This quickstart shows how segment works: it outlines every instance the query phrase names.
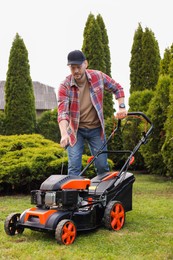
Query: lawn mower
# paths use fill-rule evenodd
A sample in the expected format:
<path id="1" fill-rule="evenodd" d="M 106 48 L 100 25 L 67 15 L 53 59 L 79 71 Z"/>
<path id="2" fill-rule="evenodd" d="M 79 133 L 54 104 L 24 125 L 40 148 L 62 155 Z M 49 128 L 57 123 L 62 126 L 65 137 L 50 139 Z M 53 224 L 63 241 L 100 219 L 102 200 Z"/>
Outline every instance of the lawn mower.
<path id="1" fill-rule="evenodd" d="M 127 171 L 134 158 L 134 154 L 137 152 L 141 145 L 146 143 L 149 136 L 152 131 L 153 126 L 149 118 L 141 112 L 129 112 L 127 117 L 137 117 L 143 119 L 147 124 L 147 129 L 142 134 L 139 141 L 133 150 L 107 151 L 103 151 L 104 148 L 115 133 L 122 128 L 122 120 L 118 120 L 116 127 L 103 145 L 78 176 L 66 175 L 52 175 L 45 180 L 41 185 L 39 190 L 31 190 L 31 204 L 35 205 L 21 213 L 12 213 L 5 219 L 4 227 L 6 234 L 12 236 L 16 234 L 21 234 L 24 230 L 26 228 L 37 231 L 42 231 L 53 232 L 58 243 L 61 244 L 68 245 L 73 243 L 76 237 L 78 231 L 86 231 L 95 229 L 103 224 L 108 229 L 117 231 L 121 229 L 125 222 L 125 213 L 132 210 L 132 188 L 135 178 L 133 174 Z M 118 153 L 123 153 L 127 154 L 127 158 L 121 168 L 117 171 L 106 172 L 90 179 L 83 176 L 89 167 L 99 155 L 104 152 L 109 153 L 109 152 Z"/>

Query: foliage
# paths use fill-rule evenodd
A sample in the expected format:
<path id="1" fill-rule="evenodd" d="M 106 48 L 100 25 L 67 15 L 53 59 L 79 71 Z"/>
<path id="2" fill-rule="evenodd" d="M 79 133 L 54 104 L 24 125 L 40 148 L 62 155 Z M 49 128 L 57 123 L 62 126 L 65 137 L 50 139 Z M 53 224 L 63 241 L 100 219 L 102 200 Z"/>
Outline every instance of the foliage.
<path id="1" fill-rule="evenodd" d="M 4 112 L 0 111 L 0 135 L 4 135 L 5 133 L 5 116 Z"/>
<path id="2" fill-rule="evenodd" d="M 154 126 L 154 129 L 151 137 L 147 145 L 147 147 L 142 147 L 142 155 L 144 156 L 145 162 L 146 165 L 150 173 L 154 174 L 165 175 L 166 175 L 166 166 L 164 162 L 163 157 L 161 150 L 162 147 L 165 141 L 165 134 L 164 125 L 167 118 L 167 115 L 169 103 L 169 91 L 171 86 L 172 88 L 170 77 L 168 76 L 164 76 L 159 78 L 159 80 L 158 84 L 156 88 L 155 94 L 149 105 L 148 114 L 149 116 L 150 114 L 150 119 Z"/>
<path id="3" fill-rule="evenodd" d="M 146 89 L 150 89 L 154 90 L 158 80 L 160 67 L 160 56 L 158 43 L 156 39 L 155 38 L 154 34 L 149 28 L 145 28 L 145 29 L 144 33 L 141 24 L 139 24 L 138 28 L 135 33 L 131 52 L 130 69 L 130 94 L 134 91 L 142 90 Z"/>
<path id="4" fill-rule="evenodd" d="M 110 76 L 111 71 L 110 70 L 110 53 L 108 43 L 108 38 L 107 33 L 104 22 L 101 16 L 102 15 L 98 15 L 96 19 L 95 19 L 94 15 L 90 13 L 87 20 L 84 30 L 83 37 L 84 35 L 82 50 L 85 54 L 87 58 L 89 64 L 88 68 L 98 70 L 108 74 Z M 103 107 L 104 111 L 104 117 L 106 118 L 112 116 L 114 112 L 113 105 L 113 99 L 111 94 L 105 91 L 104 92 L 104 103 Z"/>
<path id="5" fill-rule="evenodd" d="M 145 32 L 143 33 L 142 42 L 143 55 L 142 72 L 143 83 L 142 85 L 143 89 L 150 89 L 154 90 L 158 81 L 160 66 L 160 56 L 158 43 L 156 39 L 155 38 L 154 34 L 149 28 L 145 28 Z"/>
<path id="6" fill-rule="evenodd" d="M 41 116 L 37 120 L 37 132 L 42 135 L 46 138 L 58 143 L 60 143 L 60 132 L 57 121 L 57 109 L 52 110 L 54 111 L 49 111 L 43 112 Z"/>
<path id="7" fill-rule="evenodd" d="M 25 189 L 27 190 L 36 183 L 42 181 L 51 174 L 55 174 L 59 170 L 60 172 L 62 160 L 61 158 L 63 153 L 63 151 L 58 144 L 44 138 L 40 135 L 32 134 L 34 135 L 18 135 L 4 136 L 0 136 L 0 177 L 1 189 L 7 185 L 10 189 L 19 190 L 21 191 Z M 51 165 L 52 161 L 56 161 L 56 167 Z"/>
<path id="8" fill-rule="evenodd" d="M 134 35 L 132 48 L 131 51 L 131 57 L 129 65 L 130 67 L 130 92 L 132 93 L 134 91 L 140 90 L 143 84 L 142 73 L 142 59 L 143 55 L 142 44 L 143 30 L 141 24 L 139 24 L 137 30 L 136 30 Z"/>
<path id="9" fill-rule="evenodd" d="M 9 192 L 13 191 L 24 192 L 28 192 L 29 190 L 37 187 L 38 188 L 41 182 L 51 175 L 56 174 L 67 174 L 68 160 L 67 156 L 67 152 L 56 143 L 50 140 L 46 139 L 42 136 L 38 134 L 34 134 L 30 135 L 18 135 L 4 136 L 0 135 L 0 192 Z M 89 177 L 93 176 L 95 174 L 94 167 L 90 167 L 90 169 L 86 172 L 86 176 Z M 83 154 L 82 162 L 83 168 L 86 166 L 89 156 Z M 113 162 L 109 160 L 111 170 L 113 166 Z"/>
<path id="10" fill-rule="evenodd" d="M 141 139 L 142 137 L 142 133 L 144 130 L 145 129 L 141 128 L 141 122 L 142 122 L 140 118 L 130 117 L 129 117 L 126 122 L 124 127 L 123 136 L 122 134 L 123 142 L 123 149 L 133 151 L 136 146 Z M 141 148 L 140 148 L 135 155 L 135 160 L 131 167 L 134 170 L 143 170 L 145 169 L 143 156 L 141 154 Z"/>
<path id="11" fill-rule="evenodd" d="M 145 130 L 144 129 L 145 126 L 141 125 L 142 121 L 139 119 L 135 119 L 135 118 L 128 121 L 128 126 L 124 132 L 123 136 L 124 142 L 124 148 L 127 149 L 133 149 L 141 137 L 141 133 Z M 149 106 L 150 102 L 154 95 L 154 91 L 146 89 L 147 90 L 139 91 L 134 91 L 130 96 L 129 101 L 129 105 L 130 107 L 129 112 L 141 111 L 146 114 L 147 111 Z M 145 167 L 144 159 L 141 153 L 141 148 L 135 156 L 135 162 L 132 167 L 136 170 L 137 169 L 144 169 Z"/>
<path id="12" fill-rule="evenodd" d="M 172 176 L 173 178 L 173 152 L 172 154 L 173 148 L 173 87 L 171 83 L 171 85 L 169 99 L 170 103 L 168 109 L 167 119 L 165 123 L 165 127 L 164 128 L 166 132 L 166 138 L 162 148 L 162 153 L 165 165 L 166 165 L 167 169 L 167 175 Z"/>
<path id="13" fill-rule="evenodd" d="M 91 69 L 96 69 L 101 71 L 105 71 L 105 66 L 106 68 L 105 62 L 103 57 L 104 50 L 102 40 L 102 36 L 100 28 L 93 14 L 89 13 L 91 14 L 89 15 L 85 26 L 83 35 L 84 35 L 82 50 L 85 54 L 87 58 L 89 65 L 88 67 Z"/>
<path id="14" fill-rule="evenodd" d="M 164 52 L 164 56 L 160 63 L 160 75 L 168 75 L 169 73 L 169 67 L 171 59 L 171 50 L 170 48 L 166 48 Z"/>
<path id="15" fill-rule="evenodd" d="M 55 260 L 59 259 L 70 260 L 72 259 L 77 260 L 83 259 L 84 260 L 92 259 L 127 260 L 133 259 L 148 260 L 157 259 L 155 260 L 173 259 L 173 227 L 172 223 L 173 209 L 173 182 L 167 180 L 159 177 L 139 174 L 135 174 L 136 181 L 133 186 L 133 210 L 126 213 L 126 221 L 124 227 L 119 231 L 110 231 L 103 227 L 87 232 L 79 232 L 74 243 L 70 246 L 66 246 L 58 245 L 53 234 L 32 231 L 26 228 L 23 234 L 10 237 L 5 234 L 4 229 L 4 222 L 7 216 L 13 212 L 17 212 L 21 213 L 26 209 L 31 207 L 29 196 L 5 196 L 0 198 L 0 210 L 1 214 L 0 221 L 0 243 L 1 259 L 28 259 L 48 259 Z"/>
<path id="16" fill-rule="evenodd" d="M 108 151 L 122 150 L 123 148 L 123 144 L 122 135 L 121 131 L 116 131 L 108 143 L 107 147 Z M 107 118 L 105 122 L 105 128 L 107 139 L 109 138 L 109 137 L 116 128 L 118 123 L 114 116 L 113 118 Z M 114 168 L 119 169 L 124 161 L 123 155 L 118 153 L 108 153 L 108 158 L 110 158 L 114 163 Z"/>
<path id="17" fill-rule="evenodd" d="M 172 56 L 169 66 L 169 74 L 172 79 L 173 77 L 173 58 Z"/>
<path id="18" fill-rule="evenodd" d="M 111 61 L 109 45 L 109 41 L 106 28 L 102 17 L 100 14 L 98 14 L 96 20 L 100 28 L 101 33 L 102 37 L 103 51 L 102 57 L 104 57 L 105 67 L 106 65 L 105 70 L 103 70 L 104 73 L 111 77 Z M 110 117 L 114 114 L 113 103 L 113 96 L 109 93 L 106 91 L 104 91 L 104 107 L 103 105 L 104 111 L 104 117 L 106 118 Z"/>
<path id="19" fill-rule="evenodd" d="M 109 45 L 109 41 L 106 28 L 102 17 L 99 13 L 96 18 L 96 20 L 100 28 L 101 33 L 102 37 L 102 42 L 104 51 L 103 52 L 104 56 L 101 57 L 104 57 L 104 61 L 106 66 L 105 70 L 103 72 L 110 76 L 111 76 L 111 59 Z"/>
<path id="20" fill-rule="evenodd" d="M 155 94 L 155 89 L 158 81 L 160 68 L 160 58 L 158 42 L 155 38 L 154 34 L 149 28 L 145 28 L 144 32 L 140 23 L 134 35 L 134 39 L 131 52 L 130 69 L 130 91 L 131 95 L 129 99 L 129 104 L 130 108 L 129 111 L 140 111 L 146 113 L 148 110 L 151 101 Z M 137 138 L 139 140 L 141 129 L 140 131 L 141 125 L 137 126 L 136 122 L 132 122 L 127 133 L 127 138 L 129 134 L 129 136 L 134 137 L 130 141 L 131 145 L 132 144 L 136 143 Z M 135 164 L 138 169 L 145 168 L 144 160 L 142 152 L 143 146 L 136 156 Z M 145 146 L 146 151 L 148 146 Z M 151 116 L 149 113 L 149 118 Z"/>
<path id="21" fill-rule="evenodd" d="M 17 33 L 13 43 L 10 52 L 9 62 L 8 66 L 7 77 L 5 85 L 5 98 L 6 104 L 5 103 L 6 126 L 6 135 L 15 134 L 23 134 L 23 133 L 27 134 L 35 132 L 36 119 L 35 104 L 33 88 L 32 81 L 30 75 L 30 68 L 28 58 L 28 53 L 24 43 L 20 36 Z"/>
<path id="22" fill-rule="evenodd" d="M 150 102 L 154 95 L 154 91 L 153 90 L 145 89 L 147 90 L 139 91 L 134 91 L 130 96 L 129 100 L 129 104 L 130 108 L 129 111 L 143 111 L 141 112 L 146 113 L 148 109 L 149 105 Z"/>

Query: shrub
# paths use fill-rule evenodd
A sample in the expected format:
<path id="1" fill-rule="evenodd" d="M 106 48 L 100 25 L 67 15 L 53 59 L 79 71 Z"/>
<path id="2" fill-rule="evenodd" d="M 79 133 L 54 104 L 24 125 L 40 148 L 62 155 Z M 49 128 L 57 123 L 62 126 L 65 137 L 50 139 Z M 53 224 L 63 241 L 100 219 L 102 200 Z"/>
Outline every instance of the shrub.
<path id="1" fill-rule="evenodd" d="M 0 135 L 0 191 L 4 193 L 5 192 L 28 192 L 32 189 L 39 189 L 40 185 L 45 179 L 51 175 L 56 174 L 67 174 L 67 169 L 68 163 L 67 152 L 56 143 L 50 140 L 46 139 L 42 136 L 38 134 L 32 134 L 30 135 L 18 135 L 4 136 Z M 94 168 L 95 167 L 91 166 L 86 173 L 85 177 L 94 177 Z M 84 168 L 87 163 L 88 157 L 87 155 L 83 155 L 82 162 Z M 113 163 L 109 160 L 110 168 L 113 168 Z"/>
<path id="2" fill-rule="evenodd" d="M 52 110 L 54 111 L 49 111 L 43 112 L 40 118 L 38 118 L 37 123 L 37 132 L 42 135 L 46 138 L 56 142 L 59 143 L 60 141 L 60 132 L 57 121 L 57 109 Z"/>
<path id="3" fill-rule="evenodd" d="M 0 178 L 1 190 L 3 190 L 6 185 L 10 185 L 11 189 L 23 191 L 28 190 L 37 184 L 39 184 L 47 177 L 52 174 L 58 174 L 61 168 L 62 160 L 62 156 L 64 152 L 60 145 L 53 142 L 42 137 L 41 135 L 34 134 L 32 135 L 26 135 L 0 136 Z M 54 161 L 56 161 L 56 166 L 51 164 Z"/>

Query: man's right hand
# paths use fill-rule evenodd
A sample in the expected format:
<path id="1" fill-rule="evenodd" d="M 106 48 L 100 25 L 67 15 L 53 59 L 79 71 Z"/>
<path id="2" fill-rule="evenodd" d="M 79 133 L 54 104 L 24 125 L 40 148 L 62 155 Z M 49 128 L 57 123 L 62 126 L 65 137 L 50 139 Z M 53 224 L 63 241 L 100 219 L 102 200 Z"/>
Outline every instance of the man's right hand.
<path id="1" fill-rule="evenodd" d="M 67 120 L 63 120 L 59 122 L 59 126 L 61 134 L 61 138 L 60 143 L 61 147 L 65 148 L 66 147 L 69 145 L 69 139 L 70 141 L 69 136 L 67 130 L 68 126 L 68 122 Z"/>
<path id="2" fill-rule="evenodd" d="M 67 134 L 63 136 L 62 135 L 60 142 L 61 147 L 66 148 L 69 144 L 69 135 Z"/>

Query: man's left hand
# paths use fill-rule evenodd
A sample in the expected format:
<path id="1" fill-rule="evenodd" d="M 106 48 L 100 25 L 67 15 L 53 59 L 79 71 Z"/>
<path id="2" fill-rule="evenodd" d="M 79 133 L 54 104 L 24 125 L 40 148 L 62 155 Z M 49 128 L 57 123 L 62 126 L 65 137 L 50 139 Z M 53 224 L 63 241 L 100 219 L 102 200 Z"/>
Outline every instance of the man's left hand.
<path id="1" fill-rule="evenodd" d="M 127 110 L 125 108 L 121 108 L 120 110 L 119 108 L 119 112 L 118 110 L 115 117 L 118 119 L 122 119 L 126 117 L 127 115 Z"/>

